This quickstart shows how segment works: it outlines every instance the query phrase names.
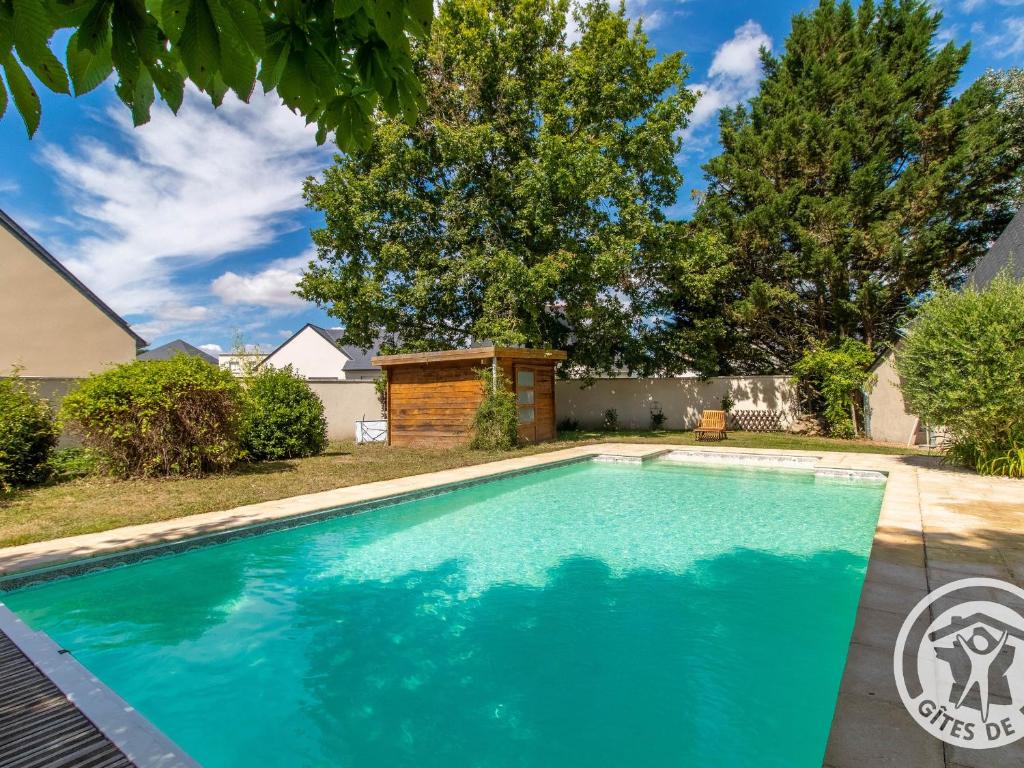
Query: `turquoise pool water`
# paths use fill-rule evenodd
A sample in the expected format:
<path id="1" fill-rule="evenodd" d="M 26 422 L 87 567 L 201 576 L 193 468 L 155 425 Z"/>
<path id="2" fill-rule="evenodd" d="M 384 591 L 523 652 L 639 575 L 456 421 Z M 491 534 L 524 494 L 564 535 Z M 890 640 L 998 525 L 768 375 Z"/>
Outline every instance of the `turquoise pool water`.
<path id="1" fill-rule="evenodd" d="M 41 585 L 0 596 L 32 626 L 46 631 L 205 766 L 462 766 L 478 768 L 553 766 L 820 766 L 883 489 L 881 484 L 826 480 L 795 472 L 687 467 L 656 461 L 642 467 L 588 462 L 505 479 L 389 507 Z"/>

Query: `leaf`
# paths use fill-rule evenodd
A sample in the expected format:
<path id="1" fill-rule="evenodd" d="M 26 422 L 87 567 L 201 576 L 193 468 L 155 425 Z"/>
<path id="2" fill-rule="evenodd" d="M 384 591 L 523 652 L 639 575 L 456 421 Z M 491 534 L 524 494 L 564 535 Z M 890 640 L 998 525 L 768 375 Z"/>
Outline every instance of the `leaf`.
<path id="1" fill-rule="evenodd" d="M 8 100 L 7 91 L 2 79 L 0 79 L 0 118 L 2 118 L 6 111 Z"/>
<path id="2" fill-rule="evenodd" d="M 306 70 L 311 80 L 319 86 L 333 92 L 334 86 L 337 81 L 337 74 L 333 65 L 326 55 L 319 48 L 311 47 L 306 50 L 305 63 Z"/>
<path id="3" fill-rule="evenodd" d="M 375 0 L 372 7 L 373 18 L 378 34 L 390 48 L 401 48 L 407 44 L 404 32 L 405 8 L 402 0 Z"/>
<path id="4" fill-rule="evenodd" d="M 140 18 L 136 16 L 131 27 L 134 41 L 140 60 L 148 66 L 152 65 L 162 57 L 166 55 L 166 50 L 157 21 L 153 16 L 147 14 Z"/>
<path id="5" fill-rule="evenodd" d="M 254 88 L 256 76 L 256 61 L 250 49 L 235 24 L 233 19 L 220 0 L 207 0 L 213 19 L 219 29 L 220 49 L 220 72 L 224 81 L 243 101 L 248 102 Z"/>
<path id="6" fill-rule="evenodd" d="M 429 38 L 433 17 L 433 0 L 409 0 L 407 4 L 408 16 L 408 28 L 419 39 L 425 41 Z"/>
<path id="7" fill-rule="evenodd" d="M 175 45 L 179 43 L 187 22 L 192 5 L 192 0 L 162 0 L 160 21 L 162 29 L 170 41 Z"/>
<path id="8" fill-rule="evenodd" d="M 286 42 L 269 44 L 262 60 L 259 76 L 260 81 L 265 91 L 269 92 L 278 86 L 286 66 L 290 50 L 290 43 Z"/>
<path id="9" fill-rule="evenodd" d="M 334 0 L 334 17 L 337 19 L 346 19 L 363 7 L 363 0 Z"/>
<path id="10" fill-rule="evenodd" d="M 209 9 L 204 0 L 196 0 L 193 4 L 179 41 L 182 60 L 192 81 L 204 91 L 212 87 L 214 76 L 217 72 L 220 58 L 220 46 L 218 33 Z"/>
<path id="11" fill-rule="evenodd" d="M 266 41 L 264 29 L 258 8 L 255 4 L 247 0 L 221 0 L 230 14 L 239 32 L 248 45 L 257 56 L 262 56 L 266 47 Z"/>
<path id="12" fill-rule="evenodd" d="M 30 139 L 34 134 L 38 127 L 41 114 L 41 105 L 38 95 L 18 62 L 12 54 L 8 54 L 3 62 L 4 70 L 14 103 L 24 122 Z"/>
<path id="13" fill-rule="evenodd" d="M 60 62 L 49 48 L 49 41 L 54 31 L 54 26 L 43 3 L 38 0 L 13 0 L 12 6 L 14 11 L 13 36 L 16 49 L 23 63 L 33 71 L 44 85 L 54 92 L 63 93 L 70 93 L 67 74 Z"/>
<path id="14" fill-rule="evenodd" d="M 116 6 L 112 16 L 111 56 L 114 67 L 117 71 L 119 78 L 117 90 L 118 94 L 126 105 L 131 106 L 136 83 L 141 65 L 131 29 L 131 20 L 123 6 Z"/>
<path id="15" fill-rule="evenodd" d="M 357 63 L 359 74 L 364 84 L 372 87 L 384 96 L 391 92 L 393 81 L 388 68 L 388 56 L 387 49 L 372 44 L 364 46 L 357 54 Z"/>
<path id="16" fill-rule="evenodd" d="M 299 52 L 292 52 L 289 56 L 277 90 L 287 106 L 307 115 L 316 106 L 316 90 L 306 73 L 303 63 L 303 58 Z"/>
<path id="17" fill-rule="evenodd" d="M 142 70 L 138 78 L 133 96 L 132 108 L 133 124 L 137 127 L 150 121 L 150 110 L 154 100 L 154 83 L 148 71 Z"/>
<path id="18" fill-rule="evenodd" d="M 396 74 L 395 83 L 395 89 L 397 93 L 402 114 L 407 125 L 411 126 L 415 124 L 419 111 L 426 105 L 421 85 L 416 77 L 411 73 L 404 70 Z"/>
<path id="19" fill-rule="evenodd" d="M 76 96 L 80 96 L 93 90 L 108 78 L 113 70 L 113 64 L 109 45 L 96 51 L 84 50 L 78 44 L 80 32 L 76 32 L 69 39 L 67 49 L 67 59 L 68 69 Z"/>
<path id="20" fill-rule="evenodd" d="M 329 108 L 329 117 L 335 128 L 335 139 L 341 149 L 347 153 L 369 145 L 370 133 L 369 117 L 372 106 L 365 97 L 351 94 L 334 97 Z"/>
<path id="21" fill-rule="evenodd" d="M 61 29 L 70 27 L 79 28 L 84 19 L 93 9 L 96 4 L 97 0 L 58 0 L 48 4 L 51 21 L 55 29 Z"/>
<path id="22" fill-rule="evenodd" d="M 153 79 L 159 93 L 174 113 L 178 112 L 183 101 L 184 83 L 185 79 L 183 74 L 177 70 L 169 66 L 158 64 L 149 68 L 150 74 Z"/>
<path id="23" fill-rule="evenodd" d="M 220 107 L 223 102 L 224 96 L 228 93 L 228 88 L 219 74 L 216 74 L 212 77 L 208 91 L 212 103 L 214 107 Z"/>
<path id="24" fill-rule="evenodd" d="M 77 33 L 79 49 L 94 52 L 101 48 L 109 48 L 111 35 L 111 12 L 113 5 L 112 0 L 100 0 L 93 7 L 83 21 Z"/>

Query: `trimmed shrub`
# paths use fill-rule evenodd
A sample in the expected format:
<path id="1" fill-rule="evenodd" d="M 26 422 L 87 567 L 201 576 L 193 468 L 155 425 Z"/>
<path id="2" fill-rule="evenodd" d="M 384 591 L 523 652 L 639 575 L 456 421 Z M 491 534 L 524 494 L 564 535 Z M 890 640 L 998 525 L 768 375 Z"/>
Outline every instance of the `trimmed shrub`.
<path id="1" fill-rule="evenodd" d="M 576 419 L 571 417 L 567 417 L 560 420 L 557 425 L 557 432 L 574 432 L 580 430 L 580 422 Z"/>
<path id="2" fill-rule="evenodd" d="M 619 430 L 619 419 L 617 411 L 615 408 L 609 408 L 603 412 L 602 430 L 614 432 Z"/>
<path id="3" fill-rule="evenodd" d="M 9 378 L 0 379 L 0 490 L 6 491 L 15 487 L 43 481 L 47 478 L 49 471 L 48 460 L 51 452 L 57 443 L 59 431 L 49 406 L 34 390 L 14 374 Z"/>
<path id="4" fill-rule="evenodd" d="M 982 292 L 970 287 L 960 292 L 941 289 L 923 304 L 904 342 L 897 349 L 895 359 L 908 409 L 931 426 L 945 428 L 948 438 L 947 459 L 973 467 L 981 473 L 1024 477 L 1024 286 L 1001 274 Z"/>
<path id="5" fill-rule="evenodd" d="M 650 427 L 652 431 L 660 431 L 664 429 L 667 418 L 666 416 L 659 406 L 655 409 L 652 409 L 650 415 Z"/>
<path id="6" fill-rule="evenodd" d="M 506 379 L 500 379 L 496 387 L 491 370 L 478 370 L 484 395 L 477 409 L 472 423 L 473 433 L 469 447 L 480 450 L 510 450 L 518 446 L 518 416 L 515 397 Z"/>
<path id="7" fill-rule="evenodd" d="M 50 480 L 54 482 L 65 482 L 89 476 L 97 473 L 102 464 L 101 458 L 92 450 L 85 448 L 65 448 L 54 451 L 49 460 Z"/>
<path id="8" fill-rule="evenodd" d="M 175 475 L 196 476 L 228 468 L 237 460 L 241 397 L 239 386 L 232 375 L 195 357 L 178 355 L 165 361 L 137 361 L 121 365 L 87 379 L 64 399 L 60 415 L 64 423 L 81 435 L 84 444 L 98 453 L 108 471 L 120 477 L 142 477 Z"/>
<path id="9" fill-rule="evenodd" d="M 814 346 L 793 366 L 794 382 L 798 385 L 806 408 L 825 419 L 830 437 L 851 438 L 857 435 L 856 416 L 856 405 L 860 396 L 861 389 L 869 383 L 871 376 L 868 371 L 874 360 L 874 355 L 866 345 L 854 339 L 846 339 L 837 347 Z"/>
<path id="10" fill-rule="evenodd" d="M 246 458 L 258 460 L 306 457 L 323 453 L 327 444 L 327 423 L 322 402 L 303 379 L 296 374 L 290 366 L 277 369 L 268 366 L 263 368 L 244 384 L 245 404 L 244 417 L 241 433 L 241 447 Z"/>

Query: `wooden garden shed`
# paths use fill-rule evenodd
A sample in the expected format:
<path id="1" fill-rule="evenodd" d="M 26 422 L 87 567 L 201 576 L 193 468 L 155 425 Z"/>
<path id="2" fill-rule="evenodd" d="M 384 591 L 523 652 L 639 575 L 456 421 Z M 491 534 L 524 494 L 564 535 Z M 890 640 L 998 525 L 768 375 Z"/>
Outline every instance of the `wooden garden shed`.
<path id="1" fill-rule="evenodd" d="M 566 358 L 565 351 L 487 346 L 474 348 L 373 357 L 372 363 L 385 371 L 387 377 L 388 443 L 395 446 L 447 446 L 467 443 L 472 438 L 472 420 L 483 395 L 479 372 L 483 370 L 510 381 L 516 395 L 520 439 L 529 443 L 554 439 L 556 422 L 554 386 L 556 364 Z"/>

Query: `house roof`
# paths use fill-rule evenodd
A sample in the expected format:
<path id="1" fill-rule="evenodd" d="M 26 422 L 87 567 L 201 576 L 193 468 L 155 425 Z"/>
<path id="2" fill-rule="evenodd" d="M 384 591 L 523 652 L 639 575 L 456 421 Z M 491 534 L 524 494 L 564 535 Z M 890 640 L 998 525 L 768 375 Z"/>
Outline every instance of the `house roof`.
<path id="1" fill-rule="evenodd" d="M 566 359 L 567 353 L 561 350 L 513 347 L 484 346 L 451 350 L 378 356 L 373 358 L 374 363 L 383 367 L 399 365 L 428 363 L 442 361 L 457 361 L 493 358 L 499 358 L 523 360 L 538 360 L 561 361 Z"/>
<path id="2" fill-rule="evenodd" d="M 30 235 L 13 219 L 0 208 L 0 224 L 33 253 L 63 278 L 82 295 L 126 332 L 135 339 L 137 348 L 144 348 L 148 342 L 132 330 L 129 324 L 106 304 L 36 240 Z"/>
<path id="3" fill-rule="evenodd" d="M 979 289 L 986 287 L 999 273 L 1008 269 L 1011 276 L 1018 280 L 1024 280 L 1024 209 L 1020 209 L 997 240 L 977 264 L 968 279 L 968 283 Z"/>
<path id="4" fill-rule="evenodd" d="M 307 323 L 269 354 L 264 360 L 269 360 L 274 354 L 286 346 L 301 333 L 308 328 L 314 331 L 328 342 L 345 359 L 341 367 L 345 371 L 380 371 L 379 367 L 371 363 L 371 358 L 378 353 L 382 342 L 381 340 L 376 341 L 373 346 L 366 350 L 354 345 L 343 345 L 338 343 L 344 337 L 344 329 L 338 328 L 324 328 L 311 323 Z"/>
<path id="5" fill-rule="evenodd" d="M 183 354 L 200 358 L 213 365 L 219 364 L 217 358 L 181 339 L 177 339 L 158 347 L 138 354 L 138 360 L 167 360 L 178 354 Z"/>

